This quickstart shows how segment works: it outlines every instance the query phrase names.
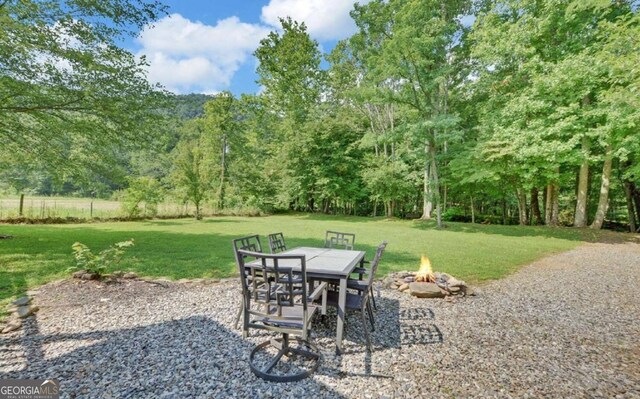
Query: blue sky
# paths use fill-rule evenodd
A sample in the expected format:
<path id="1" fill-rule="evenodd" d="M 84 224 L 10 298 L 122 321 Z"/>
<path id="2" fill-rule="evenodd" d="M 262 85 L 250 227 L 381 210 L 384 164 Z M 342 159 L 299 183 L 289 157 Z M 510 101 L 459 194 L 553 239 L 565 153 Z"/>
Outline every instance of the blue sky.
<path id="1" fill-rule="evenodd" d="M 137 56 L 145 55 L 149 64 L 148 76 L 151 81 L 162 83 L 168 90 L 177 93 L 214 93 L 224 90 L 230 90 L 237 95 L 243 93 L 256 93 L 259 88 L 255 82 L 257 77 L 255 73 L 256 61 L 252 54 L 263 37 L 279 27 L 278 18 L 288 16 L 307 24 L 309 33 L 319 44 L 322 52 L 330 51 L 338 40 L 349 37 L 356 29 L 349 15 L 355 1 L 348 0 L 163 0 L 169 7 L 169 15 L 143 30 L 138 38 L 125 45 Z M 359 0 L 363 4 L 369 0 Z"/>

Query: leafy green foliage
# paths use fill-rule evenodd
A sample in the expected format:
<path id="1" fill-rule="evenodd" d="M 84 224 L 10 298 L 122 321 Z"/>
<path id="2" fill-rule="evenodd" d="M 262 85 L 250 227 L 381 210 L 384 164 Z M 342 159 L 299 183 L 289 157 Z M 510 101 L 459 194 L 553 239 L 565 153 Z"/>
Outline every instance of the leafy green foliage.
<path id="1" fill-rule="evenodd" d="M 130 238 L 130 240 L 118 242 L 112 245 L 108 248 L 101 251 L 97 254 L 95 254 L 84 244 L 76 241 L 72 246 L 73 253 L 76 265 L 68 270 L 84 270 L 90 273 L 94 273 L 101 275 L 109 268 L 119 263 L 124 255 L 126 248 L 130 247 L 134 245 L 134 240 Z"/>
<path id="2" fill-rule="evenodd" d="M 11 0 L 0 3 L 0 19 L 2 27 L 0 35 L 0 162 L 16 153 L 33 160 L 43 160 L 47 168 L 60 174 L 74 174 L 82 178 L 84 171 L 96 171 L 107 176 L 120 162 L 119 156 L 122 149 L 152 145 L 164 117 L 158 110 L 165 106 L 164 93 L 147 82 L 144 71 L 145 60 L 138 60 L 130 53 L 115 44 L 125 36 L 135 35 L 137 31 L 163 14 L 166 8 L 158 3 L 135 0 L 81 1 L 54 1 Z"/>
<path id="3" fill-rule="evenodd" d="M 164 197 L 163 188 L 157 180 L 151 177 L 145 176 L 137 178 L 133 178 L 129 180 L 129 187 L 125 190 L 121 205 L 129 217 L 133 217 L 142 215 L 147 216 L 155 216 L 157 213 L 157 207 Z"/>

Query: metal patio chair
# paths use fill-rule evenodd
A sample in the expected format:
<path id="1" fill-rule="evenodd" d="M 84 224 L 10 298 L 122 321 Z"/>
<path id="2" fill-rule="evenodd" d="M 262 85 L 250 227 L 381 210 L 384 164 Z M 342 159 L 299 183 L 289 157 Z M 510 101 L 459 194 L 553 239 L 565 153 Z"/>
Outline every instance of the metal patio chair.
<path id="1" fill-rule="evenodd" d="M 234 250 L 234 254 L 236 263 L 239 272 L 241 271 L 240 266 L 239 254 L 238 251 L 241 250 L 245 250 L 253 252 L 262 252 L 262 248 L 259 235 L 252 235 L 232 240 Z M 234 327 L 237 329 L 239 324 L 243 309 L 243 305 L 241 304 L 240 308 L 239 308 Z"/>
<path id="2" fill-rule="evenodd" d="M 333 248 L 350 250 L 354 250 L 355 238 L 355 234 L 349 233 L 345 233 L 333 231 L 326 231 L 325 236 L 325 248 Z"/>
<path id="3" fill-rule="evenodd" d="M 366 278 L 362 280 L 365 284 L 362 292 L 356 293 L 346 292 L 346 308 L 360 311 L 362 319 L 363 328 L 365 335 L 367 348 L 370 352 L 372 349 L 370 337 L 367 325 L 365 313 L 368 316 L 372 331 L 375 331 L 374 316 L 369 302 L 370 296 L 368 293 L 371 289 L 374 279 L 374 275 L 377 269 L 379 262 L 388 242 L 384 241 L 378 247 L 375 255 L 371 263 L 371 267 Z M 326 301 L 326 305 L 331 306 L 338 307 L 339 291 L 328 291 Z"/>
<path id="4" fill-rule="evenodd" d="M 304 255 L 268 254 L 239 250 L 240 274 L 243 296 L 243 336 L 247 336 L 250 329 L 261 329 L 282 334 L 282 338 L 272 338 L 256 346 L 251 352 L 249 359 L 250 368 L 254 374 L 268 381 L 283 382 L 298 381 L 311 375 L 318 367 L 321 357 L 316 346 L 309 341 L 311 322 L 319 307 L 313 305 L 311 301 L 326 299 L 326 283 L 322 283 L 309 296 L 307 291 L 306 259 Z M 256 259 L 249 262 L 244 262 L 250 258 Z M 298 336 L 292 340 L 290 335 Z"/>
<path id="5" fill-rule="evenodd" d="M 287 250 L 283 233 L 274 233 L 268 235 L 269 244 L 272 255 L 273 254 L 285 251 Z"/>

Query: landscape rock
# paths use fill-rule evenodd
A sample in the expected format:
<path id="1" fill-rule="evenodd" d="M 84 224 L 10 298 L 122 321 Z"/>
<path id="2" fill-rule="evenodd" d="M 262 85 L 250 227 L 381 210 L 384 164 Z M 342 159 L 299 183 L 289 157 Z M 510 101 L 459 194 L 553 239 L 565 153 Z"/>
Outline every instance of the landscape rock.
<path id="1" fill-rule="evenodd" d="M 421 298 L 442 298 L 446 296 L 435 283 L 414 282 L 409 284 L 409 288 L 410 294 L 416 297 Z"/>
<path id="2" fill-rule="evenodd" d="M 81 271 L 74 272 L 72 275 L 73 278 L 84 280 L 96 280 L 100 279 L 100 274 L 87 271 L 88 270 L 79 270 Z"/>
<path id="3" fill-rule="evenodd" d="M 23 306 L 19 306 L 16 311 L 17 316 L 22 319 L 23 319 L 32 315 L 40 309 L 36 306 L 32 306 L 27 305 Z"/>
<path id="4" fill-rule="evenodd" d="M 456 279 L 457 278 L 451 277 L 447 280 L 447 285 L 448 283 L 449 287 L 465 287 L 466 285 L 466 283 L 464 281 Z"/>
<path id="5" fill-rule="evenodd" d="M 19 306 L 23 306 L 29 304 L 31 300 L 32 299 L 27 296 L 23 296 L 12 302 L 14 305 Z"/>
<path id="6" fill-rule="evenodd" d="M 83 274 L 82 274 L 80 278 L 83 280 L 97 280 L 101 277 L 100 276 L 98 273 L 94 273 L 88 272 Z"/>
<path id="7" fill-rule="evenodd" d="M 14 331 L 18 329 L 22 326 L 22 321 L 18 320 L 14 320 L 10 322 L 1 330 L 2 335 L 3 334 L 4 334 Z"/>
<path id="8" fill-rule="evenodd" d="M 123 274 L 122 278 L 125 279 L 137 279 L 139 277 L 137 273 L 133 272 L 128 272 L 124 274 Z"/>
<path id="9" fill-rule="evenodd" d="M 409 283 L 404 283 L 406 284 L 402 284 L 398 289 L 399 291 L 403 292 L 409 289 Z"/>
<path id="10" fill-rule="evenodd" d="M 88 271 L 84 270 L 81 270 L 74 272 L 72 275 L 73 278 L 77 278 L 79 279 Z"/>

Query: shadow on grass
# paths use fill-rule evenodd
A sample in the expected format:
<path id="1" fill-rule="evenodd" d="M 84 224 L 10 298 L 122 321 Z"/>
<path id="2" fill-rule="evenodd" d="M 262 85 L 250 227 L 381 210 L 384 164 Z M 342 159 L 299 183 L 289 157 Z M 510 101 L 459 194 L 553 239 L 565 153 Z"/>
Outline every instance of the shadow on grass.
<path id="1" fill-rule="evenodd" d="M 328 221 L 339 222 L 362 223 L 367 223 L 381 221 L 386 219 L 383 217 L 374 217 L 356 216 L 334 215 L 330 215 L 318 213 L 292 213 L 288 215 L 291 216 L 298 217 L 298 218 L 316 221 Z"/>
<path id="2" fill-rule="evenodd" d="M 605 230 L 595 230 L 588 228 L 558 227 L 536 226 L 528 226 L 477 224 L 454 222 L 446 222 L 444 228 L 439 230 L 462 233 L 477 233 L 508 236 L 511 237 L 543 237 L 594 243 L 602 243 L 615 244 L 627 242 L 640 242 L 639 234 L 623 233 Z M 431 221 L 413 220 L 413 227 L 420 230 L 437 230 L 436 221 Z"/>

